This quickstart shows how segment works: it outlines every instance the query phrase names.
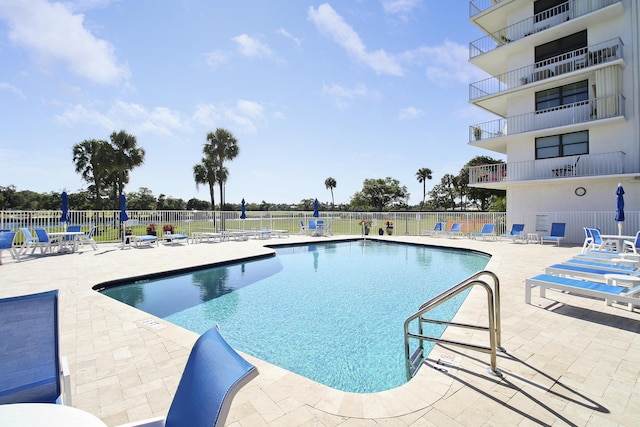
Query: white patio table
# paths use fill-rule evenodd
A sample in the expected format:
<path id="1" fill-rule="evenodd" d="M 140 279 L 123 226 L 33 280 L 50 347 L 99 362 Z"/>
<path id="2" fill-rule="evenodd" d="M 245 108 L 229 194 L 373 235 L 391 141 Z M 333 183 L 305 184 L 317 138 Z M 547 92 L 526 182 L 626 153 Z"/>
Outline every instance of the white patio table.
<path id="1" fill-rule="evenodd" d="M 55 404 L 41 403 L 23 403 L 19 404 L 8 404 L 0 405 L 0 425 L 5 427 L 30 426 L 65 427 L 108 427 L 100 419 L 93 415 L 80 409 L 69 406 Z"/>
<path id="2" fill-rule="evenodd" d="M 72 242 L 71 249 L 72 253 L 76 251 L 78 247 L 79 236 L 87 234 L 81 231 L 75 232 L 70 232 L 66 231 L 64 232 L 56 232 L 48 233 L 48 237 L 60 237 L 61 239 L 59 243 L 60 245 L 60 250 L 62 250 L 63 245 L 66 241 L 66 237 L 72 237 L 71 242 Z"/>
<path id="3" fill-rule="evenodd" d="M 601 235 L 601 237 L 604 241 L 608 240 L 616 242 L 616 248 L 617 252 L 623 252 L 624 250 L 624 240 L 633 241 L 635 240 L 635 235 L 633 236 L 619 235 Z"/>

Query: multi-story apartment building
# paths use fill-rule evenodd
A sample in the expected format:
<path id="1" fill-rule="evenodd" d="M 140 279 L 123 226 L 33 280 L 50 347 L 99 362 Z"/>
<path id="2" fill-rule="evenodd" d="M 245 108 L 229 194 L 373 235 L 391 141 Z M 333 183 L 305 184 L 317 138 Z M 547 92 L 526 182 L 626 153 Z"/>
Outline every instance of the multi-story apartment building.
<path id="1" fill-rule="evenodd" d="M 471 186 L 507 190 L 507 217 L 510 222 L 526 222 L 528 230 L 544 231 L 548 216 L 554 220 L 563 219 L 559 213 L 566 212 L 567 231 L 572 242 L 581 241 L 583 226 L 599 226 L 610 233 L 617 231 L 613 217 L 606 220 L 587 214 L 615 210 L 615 191 L 619 182 L 625 187 L 626 210 L 640 212 L 640 0 L 471 0 L 470 5 L 470 20 L 487 35 L 470 43 L 470 62 L 489 74 L 490 78 L 470 84 L 470 102 L 496 115 L 496 120 L 469 126 L 469 144 L 506 155 L 506 164 L 472 167 L 469 172 Z M 625 234 L 635 233 L 640 226 L 637 219 L 631 220 Z"/>

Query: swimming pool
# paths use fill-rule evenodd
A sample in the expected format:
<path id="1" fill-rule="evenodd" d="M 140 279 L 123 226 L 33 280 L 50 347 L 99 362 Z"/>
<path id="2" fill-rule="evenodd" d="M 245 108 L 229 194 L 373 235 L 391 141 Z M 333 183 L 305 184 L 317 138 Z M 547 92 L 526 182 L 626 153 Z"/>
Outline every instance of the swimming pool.
<path id="1" fill-rule="evenodd" d="M 339 390 L 362 393 L 382 391 L 399 386 L 407 381 L 404 354 L 403 324 L 405 319 L 416 311 L 419 305 L 485 267 L 490 257 L 475 252 L 367 240 L 297 246 L 276 247 L 276 257 L 227 265 L 158 279 L 141 281 L 104 290 L 107 295 L 197 333 L 202 333 L 217 324 L 232 346 L 244 352 Z M 465 293 L 438 308 L 432 315 L 450 321 L 466 297 Z M 434 324 L 430 333 L 442 333 L 443 327 Z M 425 353 L 430 351 L 429 343 L 425 343 Z"/>

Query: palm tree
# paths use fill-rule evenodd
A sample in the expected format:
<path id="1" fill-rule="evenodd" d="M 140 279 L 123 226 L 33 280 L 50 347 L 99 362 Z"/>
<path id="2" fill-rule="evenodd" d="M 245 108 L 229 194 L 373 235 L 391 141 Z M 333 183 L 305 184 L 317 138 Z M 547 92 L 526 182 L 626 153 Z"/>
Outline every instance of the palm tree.
<path id="1" fill-rule="evenodd" d="M 94 209 L 102 209 L 102 202 L 101 193 L 106 179 L 108 175 L 108 154 L 111 148 L 108 141 L 92 139 L 86 140 L 73 146 L 73 158 L 76 173 L 80 173 L 82 177 L 87 183 L 92 184 L 94 195 Z"/>
<path id="2" fill-rule="evenodd" d="M 421 204 L 421 211 L 424 206 L 425 201 L 426 197 L 426 180 L 431 180 L 432 178 L 432 173 L 431 169 L 427 168 L 420 168 L 416 173 L 416 177 L 418 181 L 418 182 L 423 184 L 423 198 Z"/>
<path id="3" fill-rule="evenodd" d="M 218 128 L 213 132 L 209 132 L 206 138 L 208 142 L 204 146 L 203 151 L 207 159 L 217 166 L 217 170 L 216 179 L 219 185 L 220 191 L 220 201 L 221 210 L 224 209 L 225 199 L 224 187 L 229 175 L 228 169 L 224 167 L 225 160 L 233 160 L 239 153 L 239 148 L 237 144 L 237 140 L 231 132 L 222 128 Z M 222 226 L 224 230 L 224 221 Z"/>
<path id="4" fill-rule="evenodd" d="M 113 132 L 110 136 L 112 146 L 114 150 L 113 161 L 113 167 L 114 189 L 117 193 L 115 199 L 118 200 L 123 193 L 125 184 L 129 183 L 129 174 L 132 169 L 144 163 L 145 150 L 137 147 L 137 141 L 135 136 L 128 134 L 122 130 L 119 133 Z"/>
<path id="5" fill-rule="evenodd" d="M 325 181 L 325 187 L 331 191 L 332 203 L 332 208 L 334 208 L 334 198 L 333 189 L 337 187 L 336 186 L 337 184 L 335 179 L 331 177 L 328 177 Z"/>
<path id="6" fill-rule="evenodd" d="M 200 184 L 204 184 L 208 185 L 211 202 L 211 209 L 215 211 L 215 202 L 214 189 L 215 185 L 218 181 L 217 176 L 218 168 L 216 162 L 210 160 L 203 156 L 201 163 L 194 165 L 193 170 L 193 174 L 197 189 Z"/>

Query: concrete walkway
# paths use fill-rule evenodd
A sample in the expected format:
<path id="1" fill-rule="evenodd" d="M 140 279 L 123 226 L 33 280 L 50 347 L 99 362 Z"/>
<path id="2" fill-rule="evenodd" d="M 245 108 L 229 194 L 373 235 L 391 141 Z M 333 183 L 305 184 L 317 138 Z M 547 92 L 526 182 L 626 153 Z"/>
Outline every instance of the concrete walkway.
<path id="1" fill-rule="evenodd" d="M 534 294 L 531 306 L 524 303 L 524 279 L 542 272 L 543 267 L 567 259 L 580 252 L 580 248 L 501 242 L 407 236 L 381 236 L 382 239 L 455 247 L 464 247 L 490 253 L 492 257 L 487 269 L 496 273 L 501 282 L 502 344 L 507 352 L 498 354 L 498 368 L 503 374 L 502 379 L 486 372 L 490 355 L 437 345 L 416 377 L 399 388 L 375 394 L 356 394 L 337 391 L 246 355 L 261 373 L 235 397 L 227 426 L 484 426 L 519 425 L 633 426 L 640 421 L 640 309 L 631 312 L 618 304 L 608 308 L 603 301 L 549 291 L 545 300 Z M 5 252 L 0 272 L 0 298 L 54 289 L 60 289 L 61 352 L 68 358 L 72 375 L 73 405 L 94 414 L 110 426 L 166 414 L 186 360 L 197 335 L 92 291 L 93 286 L 113 280 L 208 264 L 271 252 L 267 245 L 296 243 L 328 239 L 293 236 L 289 238 L 151 247 L 122 250 L 113 245 L 100 245 L 97 251 L 85 247 L 75 254 L 31 256 L 18 263 Z M 475 287 L 456 316 L 457 322 L 487 325 L 486 293 Z M 444 337 L 487 345 L 486 333 L 448 330 Z"/>

